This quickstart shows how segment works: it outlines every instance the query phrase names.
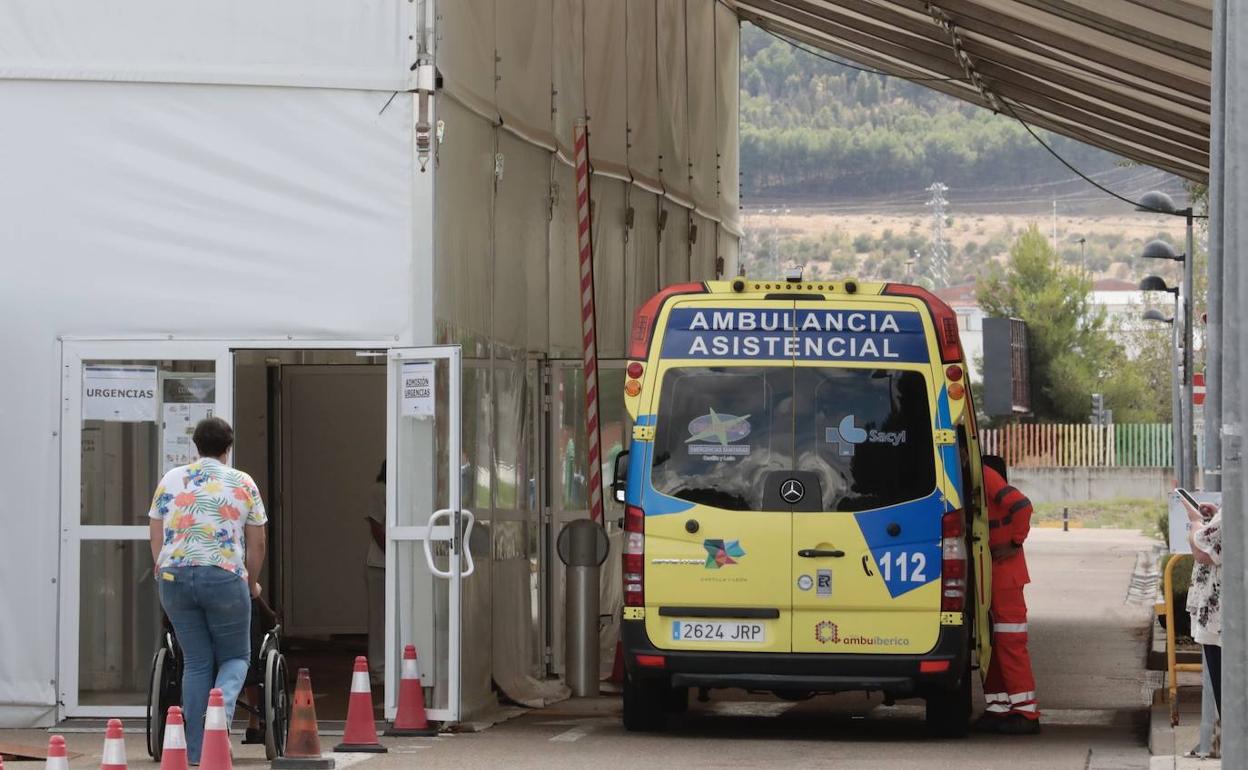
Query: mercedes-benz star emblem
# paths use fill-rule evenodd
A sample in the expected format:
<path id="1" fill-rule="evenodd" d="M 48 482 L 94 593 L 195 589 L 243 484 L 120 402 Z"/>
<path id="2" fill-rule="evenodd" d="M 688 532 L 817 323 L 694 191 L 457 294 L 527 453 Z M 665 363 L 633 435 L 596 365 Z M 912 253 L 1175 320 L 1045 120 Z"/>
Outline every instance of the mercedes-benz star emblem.
<path id="1" fill-rule="evenodd" d="M 780 492 L 782 499 L 789 504 L 795 504 L 799 502 L 803 499 L 805 492 L 803 484 L 799 481 L 795 479 L 789 479 L 782 484 Z"/>

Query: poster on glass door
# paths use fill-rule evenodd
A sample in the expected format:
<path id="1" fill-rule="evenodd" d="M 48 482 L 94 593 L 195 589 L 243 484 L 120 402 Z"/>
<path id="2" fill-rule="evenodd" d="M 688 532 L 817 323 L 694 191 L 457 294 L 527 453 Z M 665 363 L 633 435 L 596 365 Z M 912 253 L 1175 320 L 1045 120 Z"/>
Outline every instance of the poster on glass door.
<path id="1" fill-rule="evenodd" d="M 429 418 L 435 416 L 435 363 L 431 361 L 403 362 L 401 370 L 401 414 L 408 417 Z"/>
<path id="2" fill-rule="evenodd" d="M 83 368 L 83 419 L 117 422 L 155 422 L 157 418 L 157 368 L 152 366 L 87 365 Z"/>
<path id="3" fill-rule="evenodd" d="M 215 375 L 167 376 L 162 383 L 162 429 L 161 433 L 162 473 L 192 462 L 199 456 L 193 441 L 194 429 L 201 420 L 213 416 L 215 409 Z"/>

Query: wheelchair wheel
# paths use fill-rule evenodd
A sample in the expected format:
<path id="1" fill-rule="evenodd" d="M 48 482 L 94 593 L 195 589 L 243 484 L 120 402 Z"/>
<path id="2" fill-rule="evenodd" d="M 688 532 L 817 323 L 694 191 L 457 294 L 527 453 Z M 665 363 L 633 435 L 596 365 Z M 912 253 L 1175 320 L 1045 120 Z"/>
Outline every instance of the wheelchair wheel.
<path id="1" fill-rule="evenodd" d="M 180 704 L 180 675 L 175 657 L 168 645 L 162 644 L 154 655 L 149 683 L 146 726 L 146 738 L 148 754 L 155 760 L 161 759 L 168 707 Z"/>
<path id="2" fill-rule="evenodd" d="M 284 754 L 290 717 L 290 683 L 285 656 L 278 650 L 270 650 L 265 658 L 264 679 L 263 710 L 265 726 L 265 746 L 267 759 L 272 760 Z"/>

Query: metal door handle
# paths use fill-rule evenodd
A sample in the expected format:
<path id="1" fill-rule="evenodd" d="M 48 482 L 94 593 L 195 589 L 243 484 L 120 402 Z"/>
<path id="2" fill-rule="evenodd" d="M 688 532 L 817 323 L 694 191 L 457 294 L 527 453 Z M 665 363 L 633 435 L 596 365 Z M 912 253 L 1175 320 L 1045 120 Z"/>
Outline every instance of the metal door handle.
<path id="1" fill-rule="evenodd" d="M 428 520 L 427 531 L 425 538 L 423 540 L 423 547 L 429 569 L 433 575 L 442 578 L 447 579 L 451 578 L 452 574 L 450 570 L 442 570 L 437 567 L 435 563 L 431 548 L 432 534 L 434 527 L 435 521 L 443 517 L 447 518 L 449 526 L 451 516 L 454 512 L 449 509 L 440 509 L 431 514 Z"/>
<path id="2" fill-rule="evenodd" d="M 813 558 L 830 557 L 839 558 L 845 556 L 845 551 L 833 549 L 803 549 L 798 551 L 798 556 L 806 558 Z"/>
<path id="3" fill-rule="evenodd" d="M 466 558 L 468 566 L 467 571 L 461 572 L 461 577 L 466 577 L 471 575 L 475 570 L 475 564 L 471 555 L 470 544 L 470 536 L 475 520 L 474 514 L 469 510 L 465 509 L 460 512 L 462 517 L 466 517 L 467 521 L 466 525 L 463 531 L 462 550 L 463 557 Z"/>

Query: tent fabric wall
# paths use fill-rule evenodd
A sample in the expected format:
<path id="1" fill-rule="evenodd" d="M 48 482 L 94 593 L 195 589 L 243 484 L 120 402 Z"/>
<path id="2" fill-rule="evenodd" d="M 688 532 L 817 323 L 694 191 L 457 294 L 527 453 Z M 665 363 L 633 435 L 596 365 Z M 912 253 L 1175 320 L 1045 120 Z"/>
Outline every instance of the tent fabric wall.
<path id="1" fill-rule="evenodd" d="M 439 342 L 463 345 L 465 357 L 488 357 L 486 345 L 493 327 L 491 298 L 494 278 L 491 267 L 494 155 L 494 129 L 488 122 L 454 100 L 443 99 L 439 105 L 439 115 L 445 126 L 445 140 L 438 145 L 435 171 L 436 202 L 435 223 L 436 252 L 434 280 L 439 288 L 435 295 L 435 313 Z"/>
<path id="2" fill-rule="evenodd" d="M 659 215 L 662 222 L 660 233 L 660 275 L 662 285 L 685 282 L 691 280 L 689 257 L 688 230 L 690 213 L 688 209 L 668 199 L 660 199 Z"/>
<path id="3" fill-rule="evenodd" d="M 717 234 L 718 224 L 714 220 L 695 214 L 690 214 L 689 246 L 690 256 L 689 260 L 691 277 L 716 276 L 716 259 L 718 255 L 719 247 Z"/>
<path id="4" fill-rule="evenodd" d="M 0 726 L 47 725 L 56 719 L 58 574 L 60 503 L 61 336 L 124 338 L 129 337 L 399 339 L 409 343 L 412 326 L 411 161 L 412 99 L 400 98 L 381 113 L 386 94 L 362 91 L 0 79 L 0 100 L 6 105 L 0 195 L 5 260 L 0 288 L 0 325 L 13 332 L 0 338 L 0 352 L 21 374 L 0 380 L 0 411 L 6 421 L 0 488 L 23 490 L 0 501 L 0 520 L 10 541 L 21 544 L 0 561 L 0 585 L 24 589 L 0 591 L 0 617 L 20 620 L 0 624 Z M 205 276 L 228 291 L 228 309 L 204 313 L 195 282 Z"/>
<path id="5" fill-rule="evenodd" d="M 690 189 L 691 198 L 699 214 L 718 220 L 720 207 L 718 189 L 717 148 L 718 137 L 717 120 L 718 95 L 716 85 L 717 78 L 715 4 L 694 1 L 686 5 L 689 140 L 688 144 Z"/>
<path id="6" fill-rule="evenodd" d="M 129 0 L 124 3 L 82 3 L 71 0 L 16 0 L 0 4 L 0 79 L 44 79 L 289 86 L 394 91 L 407 89 L 410 63 L 409 17 L 415 5 L 404 0 L 363 0 L 347 3 L 318 0 L 270 0 L 261 4 L 243 0 L 220 0 L 210 3 L 170 3 L 159 0 Z"/>
<path id="7" fill-rule="evenodd" d="M 521 352 L 548 349 L 547 317 L 548 293 L 546 276 L 548 255 L 548 228 L 544 226 L 548 215 L 549 171 L 550 154 L 501 130 L 497 139 L 498 152 L 501 157 L 503 172 L 495 184 L 496 192 L 493 217 L 494 241 L 491 273 L 493 309 L 491 339 L 496 349 L 507 348 Z"/>
<path id="8" fill-rule="evenodd" d="M 585 105 L 584 6 L 582 0 L 555 0 L 552 22 L 553 26 L 553 42 L 559 43 L 550 47 L 550 54 L 553 60 L 554 120 L 554 129 L 557 148 L 563 158 L 570 163 L 574 156 L 574 129 L 576 121 L 585 115 Z"/>
<path id="9" fill-rule="evenodd" d="M 495 69 L 495 0 L 438 0 L 437 65 L 443 81 L 443 92 L 487 119 L 497 122 Z"/>
<path id="10" fill-rule="evenodd" d="M 497 108 L 504 126 L 533 143 L 550 150 L 555 150 L 551 106 L 552 102 L 553 62 L 551 57 L 553 28 L 552 0 L 527 0 L 523 2 L 498 2 L 495 9 L 495 36 L 497 48 L 497 73 L 496 88 Z"/>
<path id="11" fill-rule="evenodd" d="M 600 176 L 592 179 L 591 192 L 594 204 L 593 238 L 595 281 L 596 327 L 598 355 L 603 359 L 624 358 L 627 327 L 625 320 L 625 291 L 624 226 L 625 212 L 626 182 Z"/>
<path id="12" fill-rule="evenodd" d="M 627 103 L 621 96 L 627 93 L 627 77 L 626 4 L 611 2 L 587 2 L 584 8 L 585 19 L 584 62 L 586 79 L 585 98 L 591 135 L 589 147 L 590 159 L 597 171 L 627 179 Z"/>
<path id="13" fill-rule="evenodd" d="M 633 185 L 628 192 L 627 207 L 632 211 L 633 227 L 627 231 L 627 242 L 625 248 L 625 316 L 630 328 L 635 311 L 660 289 L 658 222 L 658 199 L 656 195 Z"/>
<path id="14" fill-rule="evenodd" d="M 579 297 L 580 277 L 576 201 L 576 182 L 574 170 L 571 166 L 555 161 L 553 171 L 555 198 L 549 227 L 550 239 L 550 308 L 549 312 L 550 334 L 549 356 L 553 358 L 581 358 L 581 323 L 579 302 L 569 301 L 569 297 Z"/>
<path id="15" fill-rule="evenodd" d="M 733 11 L 717 3 L 715 7 L 716 41 L 715 45 L 717 110 L 716 134 L 718 158 L 718 182 L 719 212 L 723 226 L 736 236 L 742 235 L 739 213 L 740 204 L 739 187 L 739 110 L 740 24 Z"/>
<path id="16" fill-rule="evenodd" d="M 689 181 L 689 127 L 685 0 L 657 0 L 658 125 L 660 178 L 666 194 L 686 207 L 691 206 L 691 193 Z"/>
<path id="17" fill-rule="evenodd" d="M 627 11 L 626 37 L 628 42 L 627 55 L 628 81 L 627 85 L 628 163 L 632 177 L 636 183 L 653 192 L 662 192 L 659 170 L 658 118 L 656 0 L 630 0 L 625 4 Z"/>

